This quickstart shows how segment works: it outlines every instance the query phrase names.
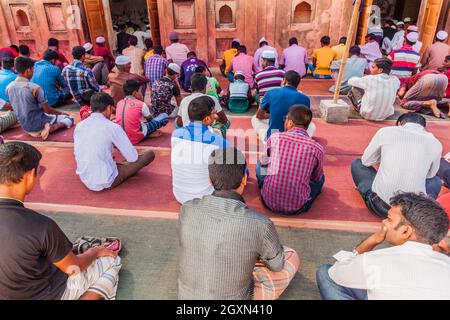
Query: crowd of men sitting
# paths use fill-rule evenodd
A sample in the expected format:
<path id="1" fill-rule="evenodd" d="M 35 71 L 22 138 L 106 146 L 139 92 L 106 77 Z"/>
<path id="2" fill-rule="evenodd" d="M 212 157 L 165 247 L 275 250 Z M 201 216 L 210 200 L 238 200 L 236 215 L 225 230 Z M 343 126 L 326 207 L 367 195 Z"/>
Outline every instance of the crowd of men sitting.
<path id="1" fill-rule="evenodd" d="M 117 57 L 113 56 L 102 37 L 97 38 L 95 47 L 90 43 L 72 48 L 73 63 L 69 63 L 52 38 L 39 63 L 19 53 L 13 47 L 1 49 L 0 94 L 3 106 L 10 111 L 0 117 L 0 130 L 4 131 L 18 122 L 26 134 L 46 140 L 53 132 L 74 126 L 74 118 L 56 109 L 71 99 L 80 107 L 81 121 L 74 130 L 74 150 L 77 167 L 76 173 L 89 190 L 97 192 L 116 188 L 156 159 L 153 151 L 138 152 L 134 146 L 145 139 L 160 136 L 159 130 L 173 118 L 175 127 L 171 141 L 171 165 L 174 197 L 180 203 L 179 234 L 181 245 L 178 291 L 180 299 L 277 299 L 284 292 L 299 269 L 300 255 L 292 249 L 283 246 L 270 219 L 248 208 L 242 195 L 250 175 L 245 155 L 226 141 L 231 122 L 223 108 L 243 112 L 251 103 L 257 103 L 258 109 L 251 122 L 265 149 L 257 165 L 256 174 L 262 202 L 270 211 L 287 217 L 310 211 L 325 185 L 324 165 L 325 150 L 313 137 L 316 131 L 309 97 L 297 90 L 309 68 L 316 79 L 329 78 L 339 66 L 338 57 L 342 57 L 345 39 L 336 47 L 330 48 L 330 37 L 322 37 L 322 48 L 314 51 L 312 63 L 308 64 L 306 52 L 294 37 L 280 57 L 263 37 L 253 58 L 244 47 L 237 38 L 225 53 L 222 70 L 229 80 L 229 89 L 223 90 L 205 63 L 179 41 L 178 33 L 170 33 L 171 45 L 164 49 L 146 40 L 147 50 L 137 48 L 136 37 L 129 36 L 129 46 Z M 370 211 L 384 220 L 382 229 L 357 246 L 353 252 L 339 253 L 335 266 L 323 265 L 317 272 L 318 287 L 324 299 L 450 299 L 450 249 L 444 240 L 449 228 L 449 220 L 443 206 L 449 209 L 449 198 L 445 196 L 437 202 L 443 184 L 450 185 L 450 158 L 442 158 L 443 146 L 427 129 L 427 122 L 422 115 L 412 112 L 401 116 L 396 125 L 379 130 L 360 159 L 354 160 L 351 170 L 355 185 Z M 23 202 L 39 179 L 40 151 L 21 142 L 7 142 L 0 147 L 0 232 L 5 242 L 0 258 L 0 299 L 115 299 L 121 262 L 117 250 L 100 246 L 78 255 L 72 253 L 72 244 L 52 220 L 24 207 Z M 442 117 L 439 103 L 444 101 L 450 70 L 449 47 L 442 42 L 449 36 L 443 31 L 437 33 L 437 43 L 426 50 L 422 66 L 430 68 L 412 77 L 421 56 L 412 47 L 417 41 L 417 31 L 409 31 L 404 32 L 404 46 L 397 51 L 394 47 L 387 58 L 371 56 L 372 48 L 380 48 L 379 39 L 371 33 L 365 46 L 352 48 L 343 87 L 362 116 L 370 120 L 383 120 L 392 115 L 396 96 L 401 97 L 403 107 L 416 111 L 428 109 L 436 116 Z M 118 164 L 112 154 L 116 147 L 126 161 Z M 389 242 L 394 247 L 374 251 L 375 246 Z M 384 274 L 374 286 L 370 281 L 376 272 Z M 148 91 L 150 95 L 149 105 L 143 100 Z M 436 69 L 443 64 L 445 73 Z M 182 89 L 189 95 L 182 99 Z"/>

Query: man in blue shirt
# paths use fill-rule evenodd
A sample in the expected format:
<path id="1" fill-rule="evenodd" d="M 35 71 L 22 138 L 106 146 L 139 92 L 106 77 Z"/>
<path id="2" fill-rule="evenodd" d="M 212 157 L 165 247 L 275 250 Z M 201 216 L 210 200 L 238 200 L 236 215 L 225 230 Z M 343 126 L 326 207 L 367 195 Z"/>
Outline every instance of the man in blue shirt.
<path id="1" fill-rule="evenodd" d="M 252 126 L 257 133 L 261 141 L 265 144 L 267 140 L 273 133 L 280 132 L 284 132 L 285 128 L 284 129 L 285 118 L 288 113 L 291 106 L 296 105 L 303 105 L 310 109 L 310 98 L 296 90 L 301 80 L 300 75 L 295 71 L 290 71 L 286 73 L 280 89 L 274 89 L 266 93 L 256 114 L 252 119 Z M 310 137 L 313 137 L 316 130 L 315 124 L 311 123 L 307 131 Z"/>
<path id="2" fill-rule="evenodd" d="M 0 108 L 10 108 L 10 102 L 9 98 L 6 93 L 6 87 L 17 78 L 17 73 L 13 72 L 14 64 L 14 58 L 3 58 L 2 61 L 2 68 L 0 71 Z"/>
<path id="3" fill-rule="evenodd" d="M 44 54 L 43 60 L 34 64 L 34 74 L 31 82 L 40 86 L 43 90 L 49 106 L 54 107 L 60 106 L 70 99 L 71 95 L 67 91 L 67 86 L 61 74 L 61 71 L 56 65 L 60 55 L 55 51 L 51 50 L 47 50 Z"/>

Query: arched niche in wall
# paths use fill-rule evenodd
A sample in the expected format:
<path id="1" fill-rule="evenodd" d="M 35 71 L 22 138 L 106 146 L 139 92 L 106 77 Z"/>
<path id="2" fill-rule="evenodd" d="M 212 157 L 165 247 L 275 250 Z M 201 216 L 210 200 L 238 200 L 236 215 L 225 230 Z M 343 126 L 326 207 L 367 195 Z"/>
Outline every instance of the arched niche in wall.
<path id="1" fill-rule="evenodd" d="M 292 19 L 291 23 L 294 24 L 305 24 L 313 22 L 315 16 L 316 2 L 315 0 L 294 0 L 292 4 Z"/>
<path id="2" fill-rule="evenodd" d="M 28 16 L 24 10 L 21 9 L 16 11 L 16 18 L 18 23 L 18 27 L 28 27 L 30 26 L 30 22 L 29 21 Z"/>
<path id="3" fill-rule="evenodd" d="M 216 5 L 215 9 L 216 15 L 216 28 L 236 28 L 236 20 L 235 16 L 236 8 L 236 4 L 235 0 L 216 0 Z"/>

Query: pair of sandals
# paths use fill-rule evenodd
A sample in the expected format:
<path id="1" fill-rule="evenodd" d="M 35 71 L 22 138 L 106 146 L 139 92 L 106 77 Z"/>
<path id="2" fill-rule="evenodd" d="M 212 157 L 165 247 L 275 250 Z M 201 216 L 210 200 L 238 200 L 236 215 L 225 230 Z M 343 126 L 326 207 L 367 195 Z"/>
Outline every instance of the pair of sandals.
<path id="1" fill-rule="evenodd" d="M 120 239 L 115 237 L 99 238 L 84 236 L 75 241 L 73 244 L 72 252 L 76 255 L 82 254 L 89 250 L 89 249 L 97 247 L 102 246 L 118 254 L 122 251 L 123 247 Z"/>

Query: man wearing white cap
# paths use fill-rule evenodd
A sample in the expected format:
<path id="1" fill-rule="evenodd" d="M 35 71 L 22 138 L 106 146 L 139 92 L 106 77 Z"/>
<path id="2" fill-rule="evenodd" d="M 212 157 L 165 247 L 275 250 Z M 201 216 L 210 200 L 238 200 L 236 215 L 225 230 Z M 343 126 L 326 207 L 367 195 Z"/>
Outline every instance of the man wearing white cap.
<path id="1" fill-rule="evenodd" d="M 130 58 L 126 56 L 118 56 L 115 61 L 118 71 L 110 74 L 108 79 L 108 83 L 110 87 L 112 96 L 116 104 L 125 98 L 125 93 L 123 89 L 124 84 L 129 80 L 134 80 L 138 82 L 141 86 L 145 84 L 149 81 L 146 77 L 136 74 L 130 72 L 132 65 Z"/>
<path id="2" fill-rule="evenodd" d="M 261 100 L 267 92 L 273 89 L 280 88 L 283 81 L 285 75 L 285 71 L 275 67 L 276 57 L 276 53 L 269 50 L 267 50 L 262 53 L 262 64 L 263 70 L 255 75 L 256 87 Z"/>
<path id="3" fill-rule="evenodd" d="M 392 51 L 388 57 L 393 61 L 393 63 L 391 75 L 397 76 L 399 79 L 407 78 L 416 73 L 420 59 L 420 54 L 413 49 L 413 45 L 417 43 L 419 36 L 417 32 L 412 32 L 406 35 L 406 39 L 404 45 L 400 49 Z"/>
<path id="4" fill-rule="evenodd" d="M 152 86 L 151 95 L 151 99 L 153 112 L 153 116 L 156 117 L 164 113 L 170 115 L 174 114 L 174 110 L 179 106 L 180 106 L 182 98 L 180 89 L 176 81 L 180 74 L 181 70 L 180 66 L 174 63 L 170 63 L 165 71 L 165 75 L 160 79 L 155 81 Z M 175 98 L 177 106 L 172 104 L 172 99 Z"/>
<path id="5" fill-rule="evenodd" d="M 145 46 L 144 43 L 145 39 L 149 39 L 152 37 L 149 24 L 146 27 L 146 31 L 142 30 L 144 29 L 139 29 L 136 31 L 135 31 L 133 35 L 137 37 L 138 43 L 136 46 L 137 48 L 145 50 Z"/>
<path id="6" fill-rule="evenodd" d="M 108 68 L 104 62 L 104 58 L 100 56 L 95 56 L 93 53 L 93 48 L 94 48 L 92 44 L 88 42 L 82 46 L 85 48 L 86 52 L 85 60 L 82 62 L 85 66 L 91 69 L 97 81 L 100 85 L 104 85 L 107 83 L 108 79 L 109 72 Z"/>
<path id="7" fill-rule="evenodd" d="M 441 68 L 446 56 L 450 54 L 450 46 L 445 42 L 448 37 L 448 33 L 442 30 L 437 33 L 436 38 L 436 42 L 432 45 L 426 49 L 421 61 L 423 71 L 428 70 L 437 70 Z"/>
<path id="8" fill-rule="evenodd" d="M 103 57 L 106 65 L 108 66 L 109 71 L 111 71 L 114 62 L 114 58 L 110 50 L 105 46 L 106 44 L 106 39 L 102 36 L 100 36 L 96 38 L 96 44 L 94 47 L 94 55 Z"/>
<path id="9" fill-rule="evenodd" d="M 387 54 L 388 54 L 393 50 L 397 50 L 401 47 L 403 46 L 404 42 L 405 34 L 404 27 L 404 23 L 405 22 L 401 21 L 396 24 L 398 29 L 398 31 L 394 36 L 394 37 L 391 42 L 388 38 L 384 38 L 382 49 L 384 49 Z"/>
<path id="10" fill-rule="evenodd" d="M 254 57 L 255 61 L 256 71 L 258 72 L 262 71 L 263 67 L 262 66 L 262 53 L 265 51 L 272 51 L 274 52 L 276 57 L 275 62 L 275 67 L 278 68 L 278 54 L 276 49 L 270 46 L 269 46 L 268 42 L 265 37 L 264 37 L 260 39 L 259 44 L 260 48 L 256 51 Z"/>

